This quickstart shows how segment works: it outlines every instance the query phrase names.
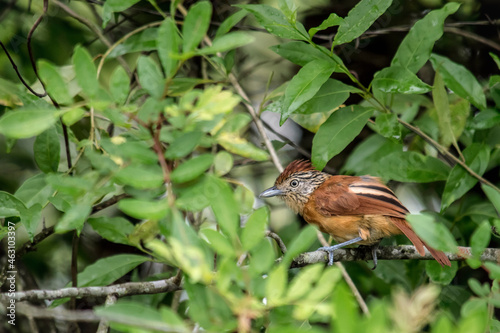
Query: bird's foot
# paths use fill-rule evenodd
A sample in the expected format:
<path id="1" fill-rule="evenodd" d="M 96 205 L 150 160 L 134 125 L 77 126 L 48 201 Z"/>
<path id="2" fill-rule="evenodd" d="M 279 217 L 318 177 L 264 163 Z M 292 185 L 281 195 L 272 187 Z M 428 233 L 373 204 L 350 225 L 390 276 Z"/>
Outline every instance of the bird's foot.
<path id="1" fill-rule="evenodd" d="M 328 256 L 328 265 L 331 266 L 333 265 L 334 255 L 334 250 L 338 248 L 335 246 L 330 246 L 328 247 L 321 247 L 317 249 L 320 250 L 321 250 L 326 252 Z"/>
<path id="2" fill-rule="evenodd" d="M 362 248 L 366 250 L 371 252 L 374 265 L 371 269 L 374 270 L 376 269 L 378 261 L 377 258 L 377 251 L 379 247 L 379 243 L 377 243 L 373 245 L 362 245 L 358 248 Z"/>

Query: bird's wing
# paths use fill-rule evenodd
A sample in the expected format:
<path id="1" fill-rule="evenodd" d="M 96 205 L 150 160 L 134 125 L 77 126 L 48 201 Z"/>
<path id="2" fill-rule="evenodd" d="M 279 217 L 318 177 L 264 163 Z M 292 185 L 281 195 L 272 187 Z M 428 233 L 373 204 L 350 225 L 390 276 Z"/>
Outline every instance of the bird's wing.
<path id="1" fill-rule="evenodd" d="M 314 193 L 317 211 L 326 216 L 341 215 L 381 215 L 394 217 L 404 219 L 408 211 L 397 198 L 394 193 L 377 178 L 368 176 L 357 177 L 349 176 L 332 176 L 323 183 Z"/>

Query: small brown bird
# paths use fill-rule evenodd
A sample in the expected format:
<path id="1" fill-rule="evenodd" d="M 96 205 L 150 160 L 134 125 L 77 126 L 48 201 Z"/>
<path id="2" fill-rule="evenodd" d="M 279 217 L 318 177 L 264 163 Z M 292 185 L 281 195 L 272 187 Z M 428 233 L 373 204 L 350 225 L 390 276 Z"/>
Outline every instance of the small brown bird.
<path id="1" fill-rule="evenodd" d="M 333 264 L 333 250 L 355 243 L 372 246 L 372 252 L 375 270 L 377 263 L 376 250 L 381 239 L 392 235 L 404 233 L 415 246 L 420 255 L 425 255 L 424 245 L 441 265 L 452 266 L 449 260 L 443 252 L 432 248 L 419 238 L 405 219 L 409 211 L 405 208 L 392 191 L 377 178 L 370 176 L 347 176 L 339 175 L 335 176 L 316 170 L 309 161 L 301 160 L 295 160 L 289 164 L 276 180 L 274 186 L 262 192 L 259 197 L 268 197 L 279 196 L 295 213 L 299 213 L 310 224 L 318 226 L 321 231 L 330 234 L 338 244 L 333 246 L 320 248 L 328 253 L 330 266 Z"/>

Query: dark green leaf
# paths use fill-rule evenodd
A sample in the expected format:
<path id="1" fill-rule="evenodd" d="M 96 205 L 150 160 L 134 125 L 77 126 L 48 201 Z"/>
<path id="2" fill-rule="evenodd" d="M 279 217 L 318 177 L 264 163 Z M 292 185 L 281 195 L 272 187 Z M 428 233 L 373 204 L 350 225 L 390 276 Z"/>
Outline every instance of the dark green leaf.
<path id="1" fill-rule="evenodd" d="M 175 193 L 177 197 L 175 203 L 176 207 L 185 211 L 192 211 L 194 212 L 199 211 L 207 207 L 210 203 L 208 198 L 205 192 L 212 187 L 206 185 L 209 181 L 208 176 L 202 176 L 193 183 L 191 183 L 186 187 L 179 187 L 175 188 Z"/>
<path id="2" fill-rule="evenodd" d="M 489 222 L 485 220 L 475 229 L 471 237 L 470 242 L 471 252 L 474 257 L 479 258 L 480 256 L 488 245 L 490 241 L 491 235 L 491 226 Z"/>
<path id="3" fill-rule="evenodd" d="M 458 265 L 456 261 L 451 262 L 451 267 L 445 266 L 441 266 L 438 262 L 434 260 L 430 260 L 425 263 L 426 272 L 432 282 L 444 285 L 450 284 L 454 278 L 458 270 Z"/>
<path id="4" fill-rule="evenodd" d="M 329 28 L 335 26 L 342 24 L 343 20 L 343 19 L 336 14 L 335 13 L 331 13 L 327 19 L 326 19 L 317 27 L 309 29 L 309 35 L 311 38 L 319 31 L 321 31 Z"/>
<path id="5" fill-rule="evenodd" d="M 481 110 L 486 108 L 486 99 L 482 87 L 472 73 L 463 66 L 453 62 L 447 58 L 433 53 L 430 58 L 432 64 L 435 71 L 439 72 L 442 76 L 446 86 L 459 96 L 467 100 Z"/>
<path id="6" fill-rule="evenodd" d="M 183 45 L 183 52 L 186 53 L 194 51 L 205 35 L 208 29 L 210 23 L 212 12 L 212 5 L 207 1 L 202 1 L 196 3 L 190 7 L 184 21 L 182 29 Z"/>
<path id="7" fill-rule="evenodd" d="M 125 10 L 132 6 L 136 3 L 140 1 L 141 0 L 108 0 L 104 3 L 102 15 L 103 25 L 104 29 L 111 18 L 113 13 L 116 12 L 120 12 Z"/>
<path id="8" fill-rule="evenodd" d="M 132 164 L 120 170 L 115 174 L 116 181 L 120 183 L 132 186 L 139 189 L 144 189 L 157 188 L 163 184 L 163 174 L 160 166 L 156 165 L 144 165 Z"/>
<path id="9" fill-rule="evenodd" d="M 152 51 L 157 49 L 157 39 L 159 31 L 157 27 L 153 27 L 144 30 L 129 37 L 124 42 L 119 44 L 109 53 L 108 58 L 115 58 L 127 54 L 137 52 L 143 52 Z"/>
<path id="10" fill-rule="evenodd" d="M 295 41 L 279 44 L 271 47 L 270 49 L 282 57 L 294 63 L 303 67 L 308 63 L 315 60 L 322 60 L 327 62 L 331 62 L 333 68 L 335 66 L 335 71 L 339 71 L 339 66 L 343 64 L 341 59 L 337 56 L 335 54 L 329 55 L 323 52 L 309 44 L 303 42 Z"/>
<path id="11" fill-rule="evenodd" d="M 457 142 L 451 127 L 451 117 L 449 103 L 448 99 L 448 95 L 446 91 L 442 77 L 438 71 L 437 71 L 435 75 L 434 84 L 432 94 L 438 120 L 438 124 L 440 129 L 440 134 L 441 142 L 446 148 L 453 143 L 457 146 Z"/>
<path id="12" fill-rule="evenodd" d="M 287 251 L 283 258 L 282 265 L 288 266 L 295 257 L 299 254 L 306 251 L 314 242 L 317 238 L 317 230 L 311 226 L 307 226 L 301 230 L 301 231 L 293 240 L 287 247 Z"/>
<path id="13" fill-rule="evenodd" d="M 180 183 L 187 182 L 192 180 L 198 177 L 204 173 L 212 165 L 214 158 L 213 154 L 204 154 L 193 158 L 185 162 L 180 165 L 170 174 L 170 178 L 173 182 Z"/>
<path id="14" fill-rule="evenodd" d="M 142 87 L 152 96 L 158 99 L 160 99 L 163 94 L 164 89 L 165 85 L 164 79 L 161 71 L 157 64 L 149 57 L 141 56 L 138 61 L 137 70 L 139 77 L 140 82 Z"/>
<path id="15" fill-rule="evenodd" d="M 494 262 L 485 262 L 484 265 L 489 272 L 489 275 L 491 279 L 500 279 L 500 265 Z"/>
<path id="16" fill-rule="evenodd" d="M 447 179 L 449 172 L 449 167 L 436 158 L 429 156 L 425 156 L 419 153 L 411 151 L 400 151 L 396 152 L 393 152 L 386 156 L 380 158 L 376 163 L 378 164 L 374 167 L 375 175 L 386 179 L 390 179 L 402 182 L 430 182 Z"/>
<path id="17" fill-rule="evenodd" d="M 174 59 L 173 55 L 179 53 L 179 45 L 181 42 L 175 22 L 169 17 L 165 19 L 159 29 L 157 42 L 158 48 L 158 55 L 161 63 L 166 74 L 167 78 L 171 78 L 175 76 L 177 68 L 178 63 L 178 59 Z"/>
<path id="18" fill-rule="evenodd" d="M 238 212 L 238 204 L 235 199 L 232 191 L 229 185 L 221 179 L 211 176 L 210 176 L 206 184 L 204 193 L 208 198 L 217 221 L 222 231 L 232 239 L 236 237 L 238 232 L 240 219 Z"/>
<path id="19" fill-rule="evenodd" d="M 393 65 L 383 69 L 375 74 L 373 82 L 373 88 L 378 89 L 386 93 L 416 94 L 423 94 L 430 91 L 431 87 L 423 82 L 413 73 L 406 68 L 404 68 L 398 65 Z"/>
<path id="20" fill-rule="evenodd" d="M 124 104 L 129 94 L 130 88 L 130 79 L 124 68 L 122 66 L 118 66 L 115 70 L 111 76 L 110 81 L 110 91 L 112 96 L 114 100 L 117 104 Z"/>
<path id="21" fill-rule="evenodd" d="M 56 122 L 57 118 L 56 114 L 50 109 L 39 110 L 19 109 L 18 110 L 9 112 L 3 115 L 0 119 L 0 133 L 10 138 L 20 139 L 27 138 L 38 135 L 53 126 Z"/>
<path id="22" fill-rule="evenodd" d="M 322 60 L 314 60 L 304 66 L 292 79 L 289 83 L 285 92 L 283 104 L 283 109 L 280 121 L 281 126 L 286 120 L 292 114 L 301 106 L 308 101 L 318 92 L 321 87 L 328 79 L 333 72 L 334 68 L 331 62 L 326 62 Z"/>
<path id="23" fill-rule="evenodd" d="M 494 206 L 497 212 L 500 214 L 500 193 L 495 189 L 488 185 L 482 184 L 481 185 L 483 191 Z"/>
<path id="24" fill-rule="evenodd" d="M 402 138 L 401 137 L 401 126 L 398 121 L 398 118 L 396 114 L 390 113 L 392 114 L 381 114 L 376 117 L 375 126 L 376 124 L 377 132 L 385 137 L 392 140 L 396 142 L 400 142 Z"/>
<path id="25" fill-rule="evenodd" d="M 248 14 L 246 10 L 241 10 L 236 12 L 224 20 L 219 27 L 215 35 L 215 38 L 219 37 L 227 33 L 237 24 Z"/>
<path id="26" fill-rule="evenodd" d="M 123 217 L 109 217 L 101 216 L 103 217 L 89 218 L 88 221 L 89 225 L 102 237 L 107 240 L 116 243 L 124 244 L 128 245 L 129 243 L 127 236 L 134 231 L 134 225 Z"/>
<path id="27" fill-rule="evenodd" d="M 96 262 L 86 267 L 82 272 L 78 274 L 78 287 L 95 286 L 106 286 L 114 282 L 139 265 L 149 260 L 147 257 L 133 254 L 119 254 L 116 255 L 97 260 Z"/>
<path id="28" fill-rule="evenodd" d="M 495 62 L 498 68 L 500 69 L 500 58 L 495 54 L 491 52 L 489 54 Z"/>
<path id="29" fill-rule="evenodd" d="M 398 49 L 391 63 L 391 66 L 398 64 L 402 67 L 411 71 L 412 73 L 416 73 L 428 60 L 435 42 L 442 37 L 443 27 L 446 17 L 457 11 L 460 5 L 456 3 L 449 3 L 440 9 L 431 11 L 422 19 L 417 21 L 403 40 Z"/>
<path id="30" fill-rule="evenodd" d="M 461 166 L 458 164 L 454 166 L 449 175 L 446 183 L 442 198 L 441 207 L 441 211 L 443 211 L 450 206 L 453 202 L 461 197 L 466 193 L 478 182 L 477 178 L 472 176 Z M 482 175 L 485 171 L 488 165 L 490 154 L 489 149 L 486 145 L 482 145 L 478 143 L 474 143 L 465 149 L 463 152 L 466 164 L 475 172 L 479 175 Z"/>
<path id="31" fill-rule="evenodd" d="M 341 23 L 333 41 L 334 45 L 338 45 L 348 43 L 362 35 L 387 9 L 391 4 L 393 0 L 361 0 L 354 8 L 350 10 L 348 14 Z"/>
<path id="32" fill-rule="evenodd" d="M 308 36 L 300 31 L 291 23 L 289 21 L 282 12 L 277 9 L 267 5 L 235 5 L 253 14 L 259 23 L 269 32 L 279 37 L 291 39 L 304 40 L 304 41 L 308 40 Z"/>
<path id="33" fill-rule="evenodd" d="M 66 174 L 58 174 L 47 174 L 46 179 L 47 183 L 51 185 L 54 189 L 61 193 L 67 194 L 75 198 L 80 197 L 87 193 L 91 190 L 94 182 L 89 180 L 82 177 L 75 176 L 71 176 Z"/>
<path id="34" fill-rule="evenodd" d="M 420 215 L 415 215 L 411 214 L 406 217 L 415 232 L 430 246 L 439 250 L 447 252 L 456 253 L 457 251 L 457 244 L 451 232 L 442 224 L 436 222 L 433 216 L 424 214 Z"/>
<path id="35" fill-rule="evenodd" d="M 247 33 L 241 32 L 231 32 L 215 39 L 214 40 L 212 46 L 203 48 L 195 52 L 200 55 L 214 54 L 218 52 L 225 52 L 248 44 L 253 42 L 255 38 Z"/>
<path id="36" fill-rule="evenodd" d="M 323 169 L 329 160 L 343 150 L 361 131 L 370 117 L 373 113 L 373 109 L 363 107 L 356 105 L 342 108 L 334 112 L 324 124 L 320 127 L 313 140 L 312 151 L 312 162 L 319 170 Z"/>
<path id="37" fill-rule="evenodd" d="M 44 173 L 40 173 L 28 179 L 19 187 L 15 193 L 15 197 L 23 201 L 28 208 L 35 204 L 39 204 L 44 207 L 48 202 L 48 198 L 54 194 L 54 190 L 51 186 L 47 184 Z"/>
<path id="38" fill-rule="evenodd" d="M 78 202 L 70 207 L 65 213 L 63 217 L 59 220 L 55 228 L 56 232 L 63 233 L 71 230 L 76 229 L 78 234 L 80 234 L 84 224 L 92 209 L 91 205 L 85 202 Z"/>
<path id="39" fill-rule="evenodd" d="M 361 92 L 356 88 L 333 79 L 328 79 L 321 87 L 317 93 L 308 101 L 298 108 L 295 113 L 300 114 L 324 113 L 335 109 L 345 102 L 351 93 Z"/>
<path id="40" fill-rule="evenodd" d="M 265 231 L 269 220 L 269 209 L 265 206 L 255 211 L 250 217 L 242 230 L 241 238 L 241 242 L 244 250 L 250 250 L 260 243 L 264 236 Z"/>
<path id="41" fill-rule="evenodd" d="M 193 151 L 198 145 L 202 139 L 203 133 L 195 131 L 196 132 L 188 132 L 183 134 L 174 140 L 170 146 L 165 153 L 165 157 L 169 159 L 176 159 L 184 157 Z"/>
<path id="42" fill-rule="evenodd" d="M 470 124 L 470 127 L 474 129 L 486 129 L 491 128 L 499 124 L 500 122 L 500 112 L 497 111 L 492 109 L 485 109 L 475 115 Z"/>
<path id="43" fill-rule="evenodd" d="M 79 45 L 75 48 L 72 60 L 75 68 L 75 74 L 78 84 L 82 89 L 85 94 L 89 97 L 94 97 L 97 93 L 99 89 L 99 83 L 97 77 L 97 71 L 92 59 L 92 58 L 86 49 Z"/>
<path id="44" fill-rule="evenodd" d="M 139 199 L 135 199 L 129 198 L 120 200 L 118 204 L 118 208 L 126 214 L 132 217 L 139 219 L 149 219 L 158 220 L 166 216 L 169 210 L 168 202 L 165 200 L 158 200 L 154 201 Z"/>
<path id="45" fill-rule="evenodd" d="M 59 164 L 60 156 L 60 144 L 58 135 L 55 127 L 51 127 L 36 137 L 33 148 L 35 160 L 38 166 L 42 172 L 47 173 L 53 172 L 57 172 Z"/>
<path id="46" fill-rule="evenodd" d="M 46 87 L 48 94 L 53 98 L 60 104 L 68 104 L 72 102 L 72 99 L 69 92 L 67 83 L 63 79 L 54 65 L 44 60 L 40 60 L 37 64 L 39 74 Z"/>
<path id="47" fill-rule="evenodd" d="M 487 297 L 490 292 L 490 289 L 487 283 L 484 283 L 482 286 L 479 282 L 479 281 L 474 278 L 470 278 L 468 281 L 468 284 L 472 291 L 477 295 L 481 297 Z"/>

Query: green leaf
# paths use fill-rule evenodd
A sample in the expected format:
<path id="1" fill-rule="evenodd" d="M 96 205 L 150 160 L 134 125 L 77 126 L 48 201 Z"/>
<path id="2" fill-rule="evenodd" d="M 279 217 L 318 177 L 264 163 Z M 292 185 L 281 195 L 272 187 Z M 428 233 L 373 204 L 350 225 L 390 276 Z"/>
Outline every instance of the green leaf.
<path id="1" fill-rule="evenodd" d="M 85 111 L 82 108 L 78 107 L 74 107 L 64 112 L 62 116 L 62 120 L 65 125 L 70 126 L 71 126 L 82 119 L 85 115 Z"/>
<path id="2" fill-rule="evenodd" d="M 495 54 L 491 52 L 489 54 L 492 58 L 496 64 L 499 69 L 500 69 L 500 58 Z"/>
<path id="3" fill-rule="evenodd" d="M 119 209 L 126 214 L 137 219 L 151 219 L 158 220 L 166 216 L 169 210 L 168 202 L 164 199 L 154 201 L 139 199 L 127 198 L 129 199 L 123 199 L 119 201 L 118 206 Z"/>
<path id="4" fill-rule="evenodd" d="M 126 274 L 139 265 L 149 260 L 147 257 L 139 255 L 129 254 L 119 254 L 116 255 L 100 259 L 85 268 L 82 272 L 78 274 L 78 287 L 97 286 L 106 286 L 114 282 Z"/>
<path id="5" fill-rule="evenodd" d="M 259 277 L 264 273 L 269 271 L 275 264 L 276 254 L 273 247 L 268 239 L 261 239 L 260 243 L 251 250 L 250 251 L 251 256 L 250 257 L 249 272 L 255 277 Z"/>
<path id="6" fill-rule="evenodd" d="M 451 205 L 456 200 L 460 198 L 473 188 L 478 181 L 478 180 L 467 172 L 463 167 L 458 164 L 456 164 L 451 171 L 448 177 L 443 193 L 441 205 L 441 211 L 443 211 Z M 463 151 L 463 156 L 464 154 L 466 164 L 476 173 L 481 176 L 485 171 L 488 165 L 490 157 L 489 148 L 485 144 L 474 143 Z"/>
<path id="7" fill-rule="evenodd" d="M 145 165 L 131 164 L 124 168 L 119 170 L 114 177 L 117 182 L 128 185 L 132 186 L 139 189 L 149 189 L 156 188 L 162 185 L 164 180 L 162 171 L 160 166 L 156 165 Z"/>
<path id="8" fill-rule="evenodd" d="M 320 127 L 313 140 L 312 151 L 312 162 L 316 168 L 320 170 L 324 168 L 328 161 L 343 150 L 361 131 L 370 117 L 373 113 L 373 109 L 362 107 L 357 105 L 353 105 L 348 107 L 342 108 L 334 112 L 324 124 Z"/>
<path id="9" fill-rule="evenodd" d="M 212 5 L 207 1 L 202 1 L 196 3 L 190 7 L 188 12 L 184 20 L 184 23 L 182 28 L 183 46 L 183 52 L 186 53 L 194 51 L 201 41 L 207 32 L 210 23 L 212 12 Z"/>
<path id="10" fill-rule="evenodd" d="M 457 244 L 455 239 L 449 230 L 442 224 L 436 222 L 433 216 L 425 214 L 419 215 L 409 214 L 411 215 L 407 215 L 407 221 L 409 221 L 413 229 L 417 234 L 420 237 L 430 246 L 439 250 L 447 252 L 456 253 L 457 251 Z"/>
<path id="11" fill-rule="evenodd" d="M 334 68 L 331 62 L 327 62 L 320 60 L 314 60 L 304 66 L 292 79 L 289 83 L 285 92 L 283 104 L 283 109 L 280 121 L 280 125 L 282 125 L 290 115 L 294 113 L 297 109 L 314 96 L 328 79 L 333 72 Z"/>
<path id="12" fill-rule="evenodd" d="M 379 133 L 385 137 L 392 140 L 396 142 L 401 142 L 401 125 L 399 124 L 397 115 L 393 113 L 387 114 L 384 113 L 377 116 L 375 122 L 376 128 L 378 133 Z"/>
<path id="13" fill-rule="evenodd" d="M 0 191 L 0 217 L 6 218 L 13 217 L 19 217 L 28 232 L 31 241 L 32 241 L 36 231 L 39 223 L 41 219 L 41 212 L 42 208 L 40 204 L 36 203 L 34 204 L 28 209 L 23 202 L 14 196 L 6 192 Z"/>
<path id="14" fill-rule="evenodd" d="M 406 68 L 404 68 L 398 65 L 392 65 L 376 73 L 373 80 L 373 88 L 381 91 L 387 93 L 416 94 L 423 94 L 431 90 L 431 87 L 423 82 L 413 73 Z"/>
<path id="15" fill-rule="evenodd" d="M 362 35 L 387 9 L 391 4 L 393 0 L 361 0 L 354 8 L 350 10 L 348 14 L 344 19 L 339 26 L 338 31 L 332 44 L 337 45 L 348 43 Z"/>
<path id="16" fill-rule="evenodd" d="M 46 182 L 44 173 L 40 173 L 28 179 L 19 187 L 15 193 L 15 197 L 23 201 L 25 205 L 29 208 L 35 204 L 39 204 L 44 207 L 48 202 L 48 198 L 54 194 L 54 189 Z"/>
<path id="17" fill-rule="evenodd" d="M 202 235 L 207 238 L 208 242 L 215 251 L 220 254 L 225 256 L 234 257 L 235 253 L 233 246 L 229 240 L 223 235 L 219 232 L 215 230 L 206 228 L 201 231 Z"/>
<path id="18" fill-rule="evenodd" d="M 476 228 L 472 234 L 470 241 L 471 251 L 473 257 L 478 258 L 480 257 L 484 250 L 488 245 L 490 241 L 491 235 L 491 226 L 489 222 L 485 220 Z"/>
<path id="19" fill-rule="evenodd" d="M 183 134 L 175 139 L 165 153 L 165 157 L 172 160 L 177 159 L 184 157 L 193 151 L 198 145 L 203 137 L 203 132 L 194 131 L 188 132 Z"/>
<path id="20" fill-rule="evenodd" d="M 51 127 L 56 123 L 57 119 L 56 113 L 50 109 L 31 110 L 29 109 L 17 109 L 19 110 L 7 112 L 0 119 L 0 134 L 2 134 L 9 138 L 20 139 L 32 137 L 40 134 Z"/>
<path id="21" fill-rule="evenodd" d="M 489 292 L 490 294 L 490 289 L 487 283 L 484 283 L 482 286 L 479 281 L 474 278 L 469 278 L 468 283 L 468 284 L 470 288 L 474 293 L 480 297 L 488 297 Z"/>
<path id="22" fill-rule="evenodd" d="M 430 182 L 447 179 L 449 172 L 449 167 L 441 161 L 436 158 L 429 156 L 425 156 L 419 153 L 411 151 L 396 151 L 398 152 L 393 152 L 386 156 L 381 157 L 374 168 L 374 174 L 385 179 L 390 179 L 402 182 Z"/>
<path id="23" fill-rule="evenodd" d="M 451 267 L 445 266 L 446 267 L 441 266 L 438 262 L 434 260 L 430 260 L 425 263 L 426 272 L 432 282 L 444 285 L 449 285 L 454 278 L 458 270 L 458 263 L 455 261 L 451 262 Z"/>
<path id="24" fill-rule="evenodd" d="M 139 80 L 143 88 L 152 96 L 158 99 L 162 97 L 165 86 L 164 78 L 160 69 L 156 63 L 150 57 L 142 56 L 138 59 L 137 71 L 139 76 Z"/>
<path id="25" fill-rule="evenodd" d="M 44 60 L 40 60 L 37 64 L 38 71 L 40 76 L 46 87 L 48 94 L 53 98 L 60 104 L 70 104 L 72 101 L 72 99 L 69 92 L 67 83 L 65 82 L 55 66 L 48 62 Z"/>
<path id="26" fill-rule="evenodd" d="M 191 211 L 193 212 L 200 211 L 205 208 L 210 204 L 209 200 L 205 192 L 212 187 L 206 186 L 209 182 L 208 176 L 203 176 L 195 180 L 186 187 L 178 187 L 174 188 L 177 198 L 175 202 L 176 207 L 185 211 Z"/>
<path id="27" fill-rule="evenodd" d="M 60 144 L 58 135 L 55 127 L 51 127 L 36 137 L 33 148 L 35 160 L 38 166 L 42 172 L 47 173 L 53 172 L 57 172 L 59 164 L 60 156 Z"/>
<path id="28" fill-rule="evenodd" d="M 335 109 L 345 102 L 350 95 L 350 93 L 356 93 L 361 91 L 354 87 L 333 79 L 328 79 L 321 87 L 317 93 L 308 101 L 298 108 L 295 113 L 308 115 L 314 113 L 324 113 Z"/>
<path id="29" fill-rule="evenodd" d="M 118 243 L 122 244 L 129 245 L 128 235 L 132 233 L 134 229 L 133 223 L 122 217 L 111 217 L 101 216 L 103 217 L 89 218 L 88 223 L 100 236 L 109 241 L 114 243 Z"/>
<path id="30" fill-rule="evenodd" d="M 170 179 L 174 182 L 178 183 L 182 183 L 190 181 L 198 177 L 207 171 L 213 163 L 214 157 L 212 154 L 202 154 L 187 161 L 178 166 L 170 175 Z"/>
<path id="31" fill-rule="evenodd" d="M 169 17 L 164 20 L 159 29 L 157 42 L 158 48 L 158 55 L 161 63 L 165 72 L 167 78 L 171 78 L 175 76 L 179 60 L 172 55 L 179 53 L 179 47 L 181 40 L 175 22 L 172 18 Z"/>
<path id="32" fill-rule="evenodd" d="M 220 133 L 216 138 L 218 143 L 229 152 L 248 158 L 252 159 L 256 161 L 263 161 L 268 160 L 269 154 L 265 151 L 258 148 L 251 143 L 237 135 L 233 133 Z"/>
<path id="33" fill-rule="evenodd" d="M 237 24 L 249 13 L 245 10 L 241 10 L 236 12 L 224 20 L 220 25 L 215 35 L 215 38 L 219 37 L 227 33 Z"/>
<path id="34" fill-rule="evenodd" d="M 124 68 L 121 66 L 117 66 L 117 67 L 111 76 L 110 81 L 110 86 L 109 86 L 111 94 L 115 102 L 120 105 L 125 103 L 130 91 L 130 79 Z"/>
<path id="35" fill-rule="evenodd" d="M 484 265 L 489 272 L 489 276 L 492 280 L 495 279 L 500 279 L 500 265 L 496 264 L 498 263 L 490 262 L 485 262 Z"/>
<path id="36" fill-rule="evenodd" d="M 317 27 L 309 29 L 309 35 L 311 38 L 319 31 L 321 31 L 329 28 L 335 26 L 342 24 L 343 20 L 343 18 L 339 17 L 336 13 L 331 13 L 327 19 L 326 19 Z"/>
<path id="37" fill-rule="evenodd" d="M 494 206 L 498 214 L 499 213 L 500 215 L 500 193 L 489 185 L 481 184 L 481 187 L 483 191 Z"/>
<path id="38" fill-rule="evenodd" d="M 90 214 L 92 209 L 91 205 L 85 202 L 78 202 L 70 207 L 65 213 L 63 217 L 57 222 L 55 229 L 57 233 L 63 233 L 71 230 L 76 229 L 79 235 L 87 218 Z"/>
<path id="39" fill-rule="evenodd" d="M 259 23 L 270 33 L 279 37 L 291 39 L 304 40 L 304 41 L 308 40 L 308 36 L 297 29 L 297 27 L 293 25 L 281 11 L 273 7 L 266 5 L 235 5 L 235 6 L 243 9 L 253 14 Z"/>
<path id="40" fill-rule="evenodd" d="M 270 306 L 275 306 L 280 305 L 283 301 L 282 299 L 285 295 L 286 290 L 288 285 L 287 280 L 288 274 L 288 270 L 286 264 L 280 264 L 273 269 L 269 274 L 267 278 L 266 289 L 266 297 L 267 301 Z"/>
<path id="41" fill-rule="evenodd" d="M 260 243 L 264 236 L 266 228 L 269 222 L 269 210 L 266 205 L 254 211 L 250 217 L 242 230 L 241 237 L 241 242 L 244 250 L 250 250 Z"/>
<path id="42" fill-rule="evenodd" d="M 315 60 L 322 60 L 326 62 L 331 62 L 332 66 L 335 67 L 335 71 L 340 71 L 340 66 L 344 64 L 341 59 L 337 55 L 333 54 L 327 54 L 323 52 L 311 45 L 303 42 L 297 41 L 294 41 L 286 43 L 280 44 L 270 47 L 270 49 L 282 57 L 298 65 L 303 67 L 308 63 Z"/>
<path id="43" fill-rule="evenodd" d="M 99 90 L 99 83 L 97 77 L 97 71 L 92 59 L 92 58 L 86 49 L 79 45 L 75 48 L 72 60 L 73 64 L 75 68 L 75 74 L 78 84 L 82 89 L 85 94 L 89 97 L 95 97 L 95 96 Z"/>
<path id="44" fill-rule="evenodd" d="M 206 47 L 199 50 L 196 53 L 200 55 L 214 54 L 218 52 L 224 52 L 252 43 L 255 39 L 254 37 L 246 33 L 237 31 L 239 32 L 231 32 L 224 35 L 213 40 L 212 46 Z"/>
<path id="45" fill-rule="evenodd" d="M 228 173 L 232 169 L 233 165 L 233 158 L 231 154 L 225 151 L 221 151 L 216 154 L 213 164 L 214 164 L 214 173 L 218 176 L 222 176 Z"/>
<path id="46" fill-rule="evenodd" d="M 443 33 L 443 27 L 446 17 L 456 12 L 460 5 L 457 3 L 449 3 L 440 9 L 431 11 L 422 19 L 417 21 L 403 40 L 398 49 L 391 63 L 391 66 L 399 64 L 401 67 L 406 68 L 413 73 L 416 73 L 428 60 L 435 42 L 440 39 Z"/>
<path id="47" fill-rule="evenodd" d="M 217 221 L 222 231 L 232 239 L 236 237 L 238 232 L 240 219 L 238 212 L 238 204 L 235 199 L 232 191 L 229 185 L 221 179 L 211 176 L 210 176 L 206 185 L 205 194 L 208 198 Z"/>
<path id="48" fill-rule="evenodd" d="M 477 113 L 469 124 L 470 127 L 474 129 L 486 129 L 491 128 L 499 124 L 500 122 L 500 112 L 497 111 L 492 109 L 486 109 Z"/>
<path id="49" fill-rule="evenodd" d="M 152 51 L 157 49 L 157 39 L 159 31 L 157 27 L 152 27 L 144 30 L 138 33 L 132 35 L 123 42 L 117 45 L 109 54 L 107 58 L 115 58 L 127 54 L 137 52 L 143 52 Z"/>
<path id="50" fill-rule="evenodd" d="M 442 76 L 446 86 L 459 96 L 467 100 L 481 110 L 486 108 L 486 98 L 481 85 L 479 83 L 473 74 L 463 66 L 451 61 L 447 58 L 433 53 L 430 58 L 432 64 L 435 71 L 439 72 Z"/>
<path id="51" fill-rule="evenodd" d="M 438 70 L 435 75 L 434 84 L 432 94 L 438 120 L 438 123 L 440 130 L 441 143 L 447 148 L 451 144 L 453 143 L 455 147 L 458 147 L 457 142 L 451 127 L 451 117 L 449 104 L 448 97 L 442 78 Z"/>
<path id="52" fill-rule="evenodd" d="M 314 242 L 317 238 L 317 230 L 309 225 L 304 228 L 301 231 L 293 240 L 288 247 L 286 253 L 283 258 L 282 265 L 288 266 L 296 256 L 304 252 L 309 249 L 309 248 Z"/>
<path id="53" fill-rule="evenodd" d="M 102 25 L 104 29 L 111 18 L 113 13 L 116 12 L 120 12 L 124 11 L 135 4 L 141 0 L 106 0 L 108 1 L 104 2 L 102 16 L 103 23 L 102 24 Z"/>

